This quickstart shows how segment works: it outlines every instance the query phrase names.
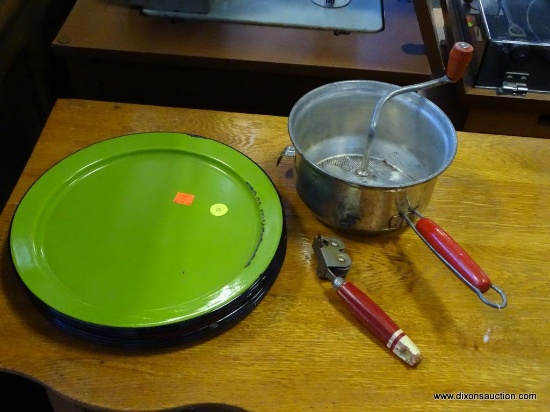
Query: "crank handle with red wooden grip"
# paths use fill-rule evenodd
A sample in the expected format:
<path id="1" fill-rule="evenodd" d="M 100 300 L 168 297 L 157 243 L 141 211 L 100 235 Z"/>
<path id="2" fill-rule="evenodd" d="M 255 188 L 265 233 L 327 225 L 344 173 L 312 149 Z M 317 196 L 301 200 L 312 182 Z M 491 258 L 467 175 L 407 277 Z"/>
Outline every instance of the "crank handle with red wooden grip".
<path id="1" fill-rule="evenodd" d="M 473 47 L 469 44 L 465 42 L 456 42 L 451 49 L 448 60 L 446 71 L 446 76 L 450 82 L 457 82 L 463 75 L 467 67 L 471 61 L 473 54 Z"/>
<path id="2" fill-rule="evenodd" d="M 483 270 L 466 252 L 456 241 L 439 226 L 431 220 L 423 216 L 418 211 L 413 211 L 419 218 L 414 224 L 406 214 L 402 215 L 405 221 L 447 267 L 464 283 L 472 290 L 473 290 L 484 303 L 492 307 L 501 309 L 507 306 L 507 300 L 506 296 L 502 290 L 491 283 L 490 279 Z M 487 299 L 484 295 L 490 288 L 498 293 L 502 299 L 501 303 L 494 302 Z"/>

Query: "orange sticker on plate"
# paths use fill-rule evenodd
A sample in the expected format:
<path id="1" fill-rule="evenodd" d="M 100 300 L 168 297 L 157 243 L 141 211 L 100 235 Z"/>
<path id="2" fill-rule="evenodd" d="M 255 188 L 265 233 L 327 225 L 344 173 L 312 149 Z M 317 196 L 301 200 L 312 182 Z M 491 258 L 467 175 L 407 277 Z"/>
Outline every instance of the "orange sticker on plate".
<path id="1" fill-rule="evenodd" d="M 195 195 L 185 193 L 181 192 L 177 192 L 175 198 L 174 196 L 173 202 L 176 203 L 188 206 L 190 206 L 193 202 Z"/>

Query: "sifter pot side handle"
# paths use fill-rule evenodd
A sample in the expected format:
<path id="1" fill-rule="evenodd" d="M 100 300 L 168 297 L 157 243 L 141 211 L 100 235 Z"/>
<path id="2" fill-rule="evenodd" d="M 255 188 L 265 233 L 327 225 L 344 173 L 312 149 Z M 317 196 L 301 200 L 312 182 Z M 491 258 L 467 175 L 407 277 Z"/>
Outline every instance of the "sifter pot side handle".
<path id="1" fill-rule="evenodd" d="M 501 309 L 507 306 L 507 298 L 503 291 L 491 283 L 490 279 L 483 270 L 457 242 L 438 225 L 430 219 L 426 218 L 416 211 L 413 211 L 420 219 L 414 224 L 406 214 L 402 215 L 403 219 L 450 270 L 473 291 L 474 291 L 483 302 L 492 307 Z M 502 301 L 499 303 L 491 301 L 483 295 L 491 288 L 500 295 Z"/>

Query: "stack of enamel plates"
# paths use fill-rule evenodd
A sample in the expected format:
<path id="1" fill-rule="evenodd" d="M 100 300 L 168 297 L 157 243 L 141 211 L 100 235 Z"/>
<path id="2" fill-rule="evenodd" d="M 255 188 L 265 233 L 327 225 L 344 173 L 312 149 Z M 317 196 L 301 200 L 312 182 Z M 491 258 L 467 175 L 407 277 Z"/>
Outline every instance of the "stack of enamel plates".
<path id="1" fill-rule="evenodd" d="M 277 277 L 285 257 L 286 241 L 284 214 L 280 198 L 272 182 L 262 169 L 246 156 L 230 147 L 210 139 L 175 133 L 143 133 L 114 138 L 88 147 L 66 158 L 47 171 L 28 191 L 17 209 L 12 224 L 10 242 L 13 261 L 20 278 L 39 305 L 57 325 L 85 339 L 118 346 L 138 347 L 159 346 L 207 338 L 233 325 L 251 311 L 270 288 Z"/>

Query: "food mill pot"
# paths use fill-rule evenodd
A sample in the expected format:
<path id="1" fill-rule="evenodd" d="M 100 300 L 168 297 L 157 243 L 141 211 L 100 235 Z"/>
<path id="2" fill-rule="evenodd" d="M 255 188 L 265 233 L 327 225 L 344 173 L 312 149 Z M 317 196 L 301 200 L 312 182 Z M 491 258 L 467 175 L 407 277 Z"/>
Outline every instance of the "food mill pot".
<path id="1" fill-rule="evenodd" d="M 376 135 L 370 150 L 373 173 L 369 178 L 360 179 L 353 174 L 361 162 L 370 120 L 375 105 L 384 96 L 399 87 L 390 84 L 372 81 L 345 81 L 325 85 L 305 94 L 294 106 L 289 117 L 288 130 L 293 147 L 284 150 L 283 155 L 293 154 L 295 158 L 295 175 L 297 192 L 309 209 L 323 222 L 329 226 L 348 232 L 363 234 L 373 234 L 397 229 L 406 224 L 400 215 L 415 210 L 422 212 L 428 204 L 435 186 L 436 178 L 451 164 L 457 149 L 456 133 L 450 120 L 437 106 L 427 99 L 415 93 L 399 95 L 387 102 L 380 116 Z"/>

